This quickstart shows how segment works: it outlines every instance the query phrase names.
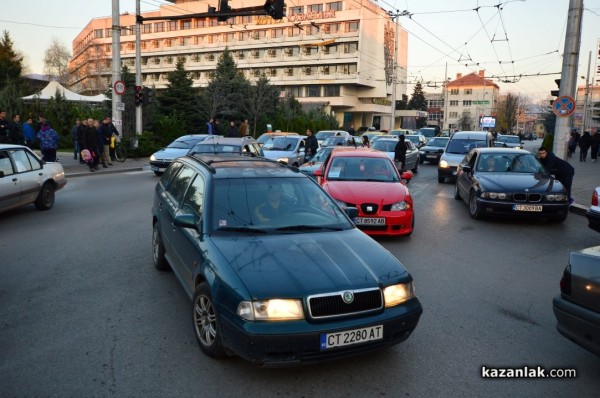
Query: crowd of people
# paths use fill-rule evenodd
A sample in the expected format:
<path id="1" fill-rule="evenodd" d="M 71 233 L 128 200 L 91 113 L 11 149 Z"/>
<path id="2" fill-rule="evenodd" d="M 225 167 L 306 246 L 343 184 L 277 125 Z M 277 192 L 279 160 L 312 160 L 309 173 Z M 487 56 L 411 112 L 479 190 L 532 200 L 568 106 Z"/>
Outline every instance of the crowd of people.
<path id="1" fill-rule="evenodd" d="M 104 169 L 113 166 L 112 160 L 114 159 L 114 137 L 120 134 L 112 122 L 111 117 L 107 116 L 101 122 L 92 118 L 84 119 L 77 119 L 71 130 L 71 136 L 74 148 L 74 160 L 79 159 L 80 163 L 85 164 L 89 167 L 90 172 L 97 171 L 101 162 Z"/>
<path id="2" fill-rule="evenodd" d="M 206 131 L 208 135 L 222 135 L 226 137 L 243 137 L 249 134 L 249 128 L 248 119 L 244 119 L 244 121 L 237 123 L 232 120 L 224 131 L 219 120 L 216 118 L 211 118 L 206 124 Z"/>
<path id="3" fill-rule="evenodd" d="M 582 136 L 577 130 L 572 130 L 568 144 L 568 156 L 569 158 L 576 153 L 578 147 L 579 149 L 579 162 L 585 162 L 588 154 L 589 151 L 592 162 L 596 162 L 600 151 L 600 132 L 596 131 L 592 135 L 589 131 L 585 131 Z"/>

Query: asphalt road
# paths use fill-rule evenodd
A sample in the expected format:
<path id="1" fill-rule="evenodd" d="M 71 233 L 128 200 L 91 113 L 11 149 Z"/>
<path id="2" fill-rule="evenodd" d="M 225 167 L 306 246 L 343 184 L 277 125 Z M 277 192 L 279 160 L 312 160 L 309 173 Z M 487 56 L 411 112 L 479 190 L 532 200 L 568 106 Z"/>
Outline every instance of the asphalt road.
<path id="1" fill-rule="evenodd" d="M 150 210 L 156 177 L 149 171 L 71 178 L 63 191 L 58 192 L 54 209 L 41 213 L 32 206 L 0 215 L 0 242 L 0 396 L 217 397 L 319 397 L 548 396 L 595 397 L 600 389 L 600 360 L 556 333 L 551 298 L 559 292 L 558 283 L 570 251 L 598 244 L 598 234 L 588 228 L 584 217 L 572 215 L 559 226 L 541 221 L 476 221 L 469 218 L 466 204 L 452 199 L 452 184 L 438 184 L 435 167 L 424 164 L 409 186 L 416 202 L 416 229 L 411 237 L 378 240 L 404 263 L 415 279 L 417 293 L 425 309 L 417 330 L 407 341 L 391 349 L 350 359 L 311 366 L 265 370 L 238 358 L 216 361 L 203 356 L 194 338 L 190 317 L 190 302 L 172 273 L 161 273 L 152 268 Z M 576 379 L 482 379 L 481 366 L 514 367 L 576 368 Z"/>

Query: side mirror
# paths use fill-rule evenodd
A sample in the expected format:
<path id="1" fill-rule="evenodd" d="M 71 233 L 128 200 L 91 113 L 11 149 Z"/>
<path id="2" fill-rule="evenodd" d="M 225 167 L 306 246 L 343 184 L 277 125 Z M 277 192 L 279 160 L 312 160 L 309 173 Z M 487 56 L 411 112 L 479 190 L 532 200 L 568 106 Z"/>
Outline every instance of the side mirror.
<path id="1" fill-rule="evenodd" d="M 471 166 L 463 166 L 462 168 L 463 172 L 467 173 L 471 173 L 472 171 L 472 170 Z"/>
<path id="2" fill-rule="evenodd" d="M 407 181 L 407 183 L 412 179 L 413 175 L 413 173 L 409 171 L 405 171 L 401 173 L 401 178 Z"/>
<path id="3" fill-rule="evenodd" d="M 177 227 L 194 229 L 198 231 L 199 230 L 196 217 L 194 215 L 190 214 L 181 214 L 174 217 L 173 222 L 173 226 Z"/>

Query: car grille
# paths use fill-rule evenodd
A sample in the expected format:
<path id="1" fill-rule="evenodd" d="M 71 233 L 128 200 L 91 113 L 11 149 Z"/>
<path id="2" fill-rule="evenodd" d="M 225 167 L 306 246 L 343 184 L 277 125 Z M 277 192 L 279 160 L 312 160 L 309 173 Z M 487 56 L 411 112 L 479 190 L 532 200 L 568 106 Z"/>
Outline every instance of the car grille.
<path id="1" fill-rule="evenodd" d="M 379 288 L 375 289 L 350 291 L 343 291 L 327 294 L 311 296 L 308 297 L 308 304 L 310 316 L 314 319 L 336 317 L 344 316 L 371 311 L 377 311 L 383 309 L 383 299 L 381 290 Z M 343 297 L 348 292 L 353 293 L 353 301 L 349 303 L 344 302 Z"/>
<path id="2" fill-rule="evenodd" d="M 537 193 L 515 193 L 517 194 L 513 194 L 513 199 L 518 202 L 530 202 L 534 203 L 541 202 L 542 196 L 541 194 Z"/>
<path id="3" fill-rule="evenodd" d="M 364 203 L 360 205 L 363 214 L 370 215 L 377 214 L 379 206 L 377 204 L 369 203 Z"/>

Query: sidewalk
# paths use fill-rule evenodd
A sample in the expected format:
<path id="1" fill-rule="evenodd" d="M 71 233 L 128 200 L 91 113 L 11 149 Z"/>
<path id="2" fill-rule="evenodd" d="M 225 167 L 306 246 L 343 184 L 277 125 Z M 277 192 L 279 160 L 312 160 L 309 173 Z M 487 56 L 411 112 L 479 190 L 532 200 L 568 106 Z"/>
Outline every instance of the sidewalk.
<path id="1" fill-rule="evenodd" d="M 74 160 L 72 152 L 65 152 L 59 151 L 57 154 L 57 160 L 62 164 L 67 178 L 86 176 L 94 174 L 104 174 L 117 173 L 129 171 L 142 171 L 144 167 L 149 166 L 149 158 L 128 159 L 124 162 L 113 161 L 113 166 L 109 166 L 108 168 L 103 168 L 100 162 L 98 170 L 94 172 L 90 172 L 88 166 L 85 164 L 80 164 L 78 160 Z"/>

